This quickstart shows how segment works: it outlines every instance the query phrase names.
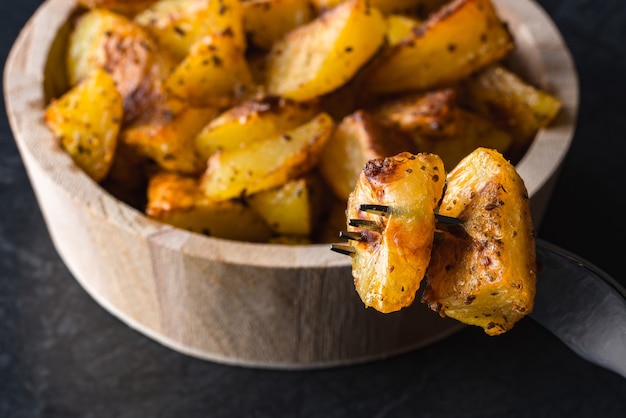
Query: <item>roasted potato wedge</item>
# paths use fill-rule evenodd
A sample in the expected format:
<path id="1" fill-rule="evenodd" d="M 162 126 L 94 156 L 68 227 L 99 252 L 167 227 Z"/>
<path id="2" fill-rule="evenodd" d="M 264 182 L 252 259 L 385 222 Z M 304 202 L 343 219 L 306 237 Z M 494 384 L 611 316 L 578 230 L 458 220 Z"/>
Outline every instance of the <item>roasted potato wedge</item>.
<path id="1" fill-rule="evenodd" d="M 371 5 L 379 9 L 386 14 L 404 14 L 415 15 L 420 18 L 423 17 L 437 9 L 450 0 L 369 0 Z M 322 11 L 336 6 L 345 0 L 311 0 L 317 9 Z"/>
<path id="2" fill-rule="evenodd" d="M 562 104 L 560 100 L 549 93 L 526 82 L 519 76 L 502 65 L 494 64 L 465 79 L 462 84 L 462 89 L 466 105 L 511 134 L 513 138 L 513 148 L 509 154 L 519 157 L 539 130 L 552 122 L 561 110 Z"/>
<path id="3" fill-rule="evenodd" d="M 124 100 L 124 121 L 131 121 L 151 107 L 154 102 L 163 95 L 162 82 L 174 64 L 168 55 L 158 51 L 155 43 L 149 34 L 140 26 L 123 16 L 104 9 L 94 9 L 80 15 L 69 38 L 67 61 L 68 79 L 71 87 L 87 76 L 95 69 L 102 68 L 111 74 Z"/>
<path id="4" fill-rule="evenodd" d="M 206 168 L 206 162 L 196 150 L 194 142 L 197 135 L 218 113 L 218 109 L 211 107 L 192 107 L 187 104 L 176 99 L 167 99 L 154 108 L 132 124 L 121 130 L 120 141 L 140 155 L 152 160 L 165 170 L 189 174 L 199 174 Z"/>
<path id="5" fill-rule="evenodd" d="M 481 326 L 488 335 L 498 335 L 510 329 L 523 317 L 532 311 L 536 285 L 537 265 L 534 238 L 535 233 L 530 211 L 528 194 L 523 181 L 513 166 L 498 151 L 482 148 L 478 148 L 461 161 L 447 176 L 447 187 L 439 209 L 440 214 L 455 217 L 462 221 L 462 229 L 443 233 L 435 239 L 427 275 L 428 279 L 423 295 L 423 301 L 442 316 L 447 316 L 468 324 Z"/>
<path id="6" fill-rule="evenodd" d="M 333 91 L 350 80 L 361 67 L 370 59 L 383 43 L 386 29 L 384 18 L 379 10 L 370 6 L 366 0 L 347 0 L 338 6 L 321 15 L 316 19 L 291 31 L 274 44 L 268 55 L 267 78 L 267 90 L 269 94 L 281 96 L 295 100 L 303 101 L 318 97 Z"/>
<path id="7" fill-rule="evenodd" d="M 247 197 L 246 201 L 250 207 L 260 214 L 276 235 L 309 238 L 319 220 L 321 204 L 323 198 L 321 180 L 314 176 L 308 176 L 289 181 L 275 188 L 257 193 Z"/>
<path id="8" fill-rule="evenodd" d="M 264 98 L 246 100 L 222 113 L 208 123 L 196 137 L 195 142 L 196 148 L 204 160 L 208 159 L 211 155 L 220 150 L 226 150 L 242 148 L 255 141 L 279 135 L 287 130 L 294 128 L 310 120 L 319 112 L 318 107 L 313 104 L 296 102 L 277 97 L 262 97 Z"/>
<path id="9" fill-rule="evenodd" d="M 170 172 L 159 172 L 150 179 L 147 191 L 148 200 L 146 208 L 147 215 L 162 222 L 184 229 L 210 236 L 227 239 L 251 241 L 267 241 L 272 234 L 271 230 L 261 217 L 252 209 L 240 201 L 230 200 L 215 202 L 205 197 L 199 190 L 197 178 Z"/>
<path id="10" fill-rule="evenodd" d="M 245 50 L 238 46 L 236 40 L 230 33 L 226 32 L 221 34 L 209 35 L 202 37 L 195 42 L 186 56 L 174 69 L 166 79 L 165 84 L 168 93 L 188 102 L 194 106 L 218 106 L 223 107 L 232 105 L 253 94 L 255 89 L 251 73 L 245 58 Z"/>
<path id="11" fill-rule="evenodd" d="M 112 77 L 105 71 L 97 68 L 79 83 L 59 98 L 54 100 L 45 108 L 44 119 L 47 126 L 60 141 L 61 145 L 68 153 L 76 164 L 82 169 L 94 180 L 98 182 L 106 177 L 112 165 L 115 155 L 120 127 L 123 119 L 123 100 Z"/>
<path id="12" fill-rule="evenodd" d="M 409 37 L 378 55 L 368 70 L 365 86 L 375 93 L 379 94 L 394 93 L 411 90 L 423 90 L 452 85 L 472 73 L 488 65 L 499 61 L 511 52 L 515 46 L 514 41 L 504 22 L 500 20 L 490 0 L 454 0 L 430 16 L 419 29 Z"/>
<path id="13" fill-rule="evenodd" d="M 76 0 L 79 5 L 89 9 L 101 8 L 110 10 L 130 17 L 143 10 L 158 0 Z"/>
<path id="14" fill-rule="evenodd" d="M 372 114 L 383 123 L 394 126 L 410 135 L 418 151 L 434 153 L 441 157 L 446 167 L 453 167 L 464 157 L 478 147 L 492 148 L 502 152 L 507 152 L 513 143 L 512 135 L 506 130 L 502 129 L 491 120 L 461 106 L 457 98 L 457 89 L 444 88 L 422 92 L 418 92 L 401 95 L 384 100 L 372 109 Z"/>
<path id="15" fill-rule="evenodd" d="M 347 218 L 370 222 L 374 225 L 364 228 L 348 223 L 348 232 L 358 235 L 353 243 L 352 272 L 356 289 L 364 304 L 384 313 L 396 311 L 412 304 L 430 261 L 435 229 L 435 212 L 442 195 L 446 176 L 442 160 L 434 154 L 420 154 L 402 153 L 395 156 L 369 161 L 363 170 L 353 192 L 348 199 Z M 361 204 L 377 204 L 389 206 L 392 212 L 385 216 L 359 210 Z"/>
<path id="16" fill-rule="evenodd" d="M 339 199 L 346 201 L 353 190 L 366 163 L 370 160 L 398 154 L 402 152 L 415 152 L 416 148 L 410 136 L 398 130 L 381 124 L 375 118 L 365 111 L 359 110 L 345 118 L 339 123 L 332 136 L 324 147 L 318 165 L 319 171 L 333 192 Z"/>
<path id="17" fill-rule="evenodd" d="M 243 22 L 244 30 L 247 36 L 254 45 L 264 49 L 269 50 L 276 41 L 295 28 L 311 21 L 316 17 L 315 11 L 312 6 L 309 0 L 247 0 L 242 3 Z"/>
<path id="18" fill-rule="evenodd" d="M 454 119 L 449 126 L 449 134 L 442 136 L 431 136 L 420 133 L 413 136 L 414 141 L 419 151 L 434 153 L 440 155 L 446 167 L 453 167 L 474 150 L 479 147 L 491 148 L 503 153 L 508 151 L 513 141 L 512 136 L 506 131 L 497 127 L 492 121 L 475 113 L 458 107 L 454 112 Z"/>
<path id="19" fill-rule="evenodd" d="M 331 135 L 335 125 L 333 120 L 327 113 L 321 113 L 310 121 L 302 125 L 278 135 L 253 142 L 246 147 L 229 150 L 219 151 L 212 155 L 208 162 L 208 166 L 202 177 L 200 186 L 204 194 L 212 200 L 225 200 L 249 195 L 281 185 L 306 173 L 317 164 L 322 148 Z"/>
<path id="20" fill-rule="evenodd" d="M 422 92 L 404 94 L 380 101 L 370 109 L 371 113 L 384 124 L 393 126 L 412 135 L 421 135 L 433 138 L 454 135 L 458 134 L 458 128 L 455 122 L 458 105 L 456 98 L 456 89 L 446 88 Z"/>
<path id="21" fill-rule="evenodd" d="M 227 32 L 233 39 L 234 45 L 243 50 L 246 46 L 246 42 L 243 27 L 241 0 L 221 0 L 217 1 L 209 0 L 159 0 L 138 14 L 134 20 L 145 28 L 156 39 L 160 46 L 166 49 L 180 62 L 189 52 L 192 45 L 201 38 L 207 35 L 217 35 Z"/>

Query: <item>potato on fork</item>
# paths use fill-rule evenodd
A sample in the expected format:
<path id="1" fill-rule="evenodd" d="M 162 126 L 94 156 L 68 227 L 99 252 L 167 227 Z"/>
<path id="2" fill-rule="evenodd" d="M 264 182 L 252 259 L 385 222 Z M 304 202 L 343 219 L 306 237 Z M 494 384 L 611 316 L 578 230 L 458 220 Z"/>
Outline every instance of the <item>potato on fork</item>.
<path id="1" fill-rule="evenodd" d="M 515 323 L 532 311 L 536 285 L 537 263 L 535 251 L 534 228 L 530 213 L 529 200 L 523 181 L 514 168 L 499 152 L 479 147 L 464 159 L 447 175 L 445 191 L 440 202 L 438 193 L 444 189 L 424 189 L 408 183 L 407 178 L 379 176 L 368 182 L 367 166 L 348 203 L 348 232 L 340 235 L 353 241 L 350 247 L 334 245 L 333 250 L 351 255 L 355 286 L 364 303 L 383 312 L 390 312 L 389 302 L 395 309 L 410 304 L 423 279 L 426 283 L 421 300 L 443 317 L 448 316 L 464 323 L 482 327 L 488 335 L 498 335 L 511 329 Z M 394 158 L 368 162 L 368 166 L 385 166 Z M 419 200 L 432 202 L 431 208 L 424 205 L 410 206 Z M 387 192 L 392 187 L 403 192 L 392 194 Z M 406 187 L 399 187 L 394 181 L 404 182 Z M 404 161 L 411 161 L 410 155 L 403 155 Z M 369 186 L 369 196 L 361 191 Z M 436 169 L 443 176 L 443 166 Z M 412 161 L 425 156 L 419 153 Z M 380 254 L 396 256 L 384 258 Z M 428 153 L 430 159 L 437 157 Z"/>
<path id="2" fill-rule="evenodd" d="M 443 163 L 439 156 L 432 154 L 420 154 L 402 153 L 392 157 L 370 160 L 366 165 L 348 202 L 348 232 L 341 235 L 353 240 L 354 251 L 352 257 L 354 282 L 358 293 L 365 304 L 385 313 L 398 310 L 411 304 L 429 263 L 435 229 L 435 211 L 443 193 L 445 178 Z M 382 217 L 378 208 L 389 209 Z M 371 204 L 365 209 L 361 204 Z"/>

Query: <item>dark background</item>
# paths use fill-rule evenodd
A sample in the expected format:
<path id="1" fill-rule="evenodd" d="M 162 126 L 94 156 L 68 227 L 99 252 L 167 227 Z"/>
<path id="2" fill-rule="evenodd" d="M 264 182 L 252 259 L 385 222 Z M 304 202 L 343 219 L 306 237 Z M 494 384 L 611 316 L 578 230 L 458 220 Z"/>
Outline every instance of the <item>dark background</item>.
<path id="1" fill-rule="evenodd" d="M 626 379 L 584 361 L 531 319 L 516 324 L 515 331 L 496 338 L 486 338 L 479 328 L 467 328 L 445 340 L 403 356 L 361 365 L 324 370 L 291 372 L 239 368 L 194 359 L 169 350 L 127 327 L 95 303 L 75 281 L 53 248 L 19 156 L 3 109 L 0 116 L 0 417 L 280 417 L 285 416 L 330 417 L 626 417 Z M 626 285 L 623 269 L 626 228 L 622 212 L 626 207 L 624 163 L 626 145 L 626 3 L 621 0 L 544 0 L 540 2 L 560 29 L 574 57 L 580 81 L 581 101 L 576 135 L 538 236 L 584 257 Z M 16 35 L 41 2 L 36 0 L 0 1 L 0 59 L 3 64 Z"/>

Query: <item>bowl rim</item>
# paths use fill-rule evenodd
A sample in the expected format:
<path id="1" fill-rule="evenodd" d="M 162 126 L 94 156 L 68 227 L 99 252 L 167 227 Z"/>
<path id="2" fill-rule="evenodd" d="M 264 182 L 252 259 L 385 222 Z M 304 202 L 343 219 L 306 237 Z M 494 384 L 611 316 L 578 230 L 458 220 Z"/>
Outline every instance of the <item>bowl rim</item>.
<path id="1" fill-rule="evenodd" d="M 329 251 L 330 244 L 291 245 L 237 241 L 205 236 L 170 226 L 149 218 L 138 210 L 115 198 L 80 170 L 74 167 L 71 158 L 55 143 L 42 118 L 45 101 L 43 85 L 45 77 L 44 71 L 48 57 L 48 51 L 57 33 L 76 6 L 75 0 L 46 0 L 29 20 L 20 33 L 9 54 L 4 71 L 4 94 L 9 122 L 22 157 L 48 175 L 54 183 L 63 189 L 67 199 L 77 199 L 104 222 L 114 222 L 116 226 L 140 235 L 147 240 L 156 239 L 166 247 L 203 259 L 217 259 L 221 262 L 271 268 L 325 268 L 334 267 L 347 268 L 351 258 Z M 535 60 L 543 64 L 541 85 L 549 88 L 564 104 L 558 117 L 548 129 L 541 129 L 516 167 L 525 182 L 530 196 L 539 191 L 551 177 L 557 174 L 573 138 L 578 109 L 578 79 L 571 55 L 557 27 L 544 10 L 532 0 L 492 0 L 502 19 L 516 23 L 523 36 L 530 36 L 533 41 Z M 30 164 L 26 164 L 27 171 L 31 171 Z M 52 144 L 42 147 L 42 143 Z"/>
<path id="2" fill-rule="evenodd" d="M 534 42 L 534 60 L 543 64 L 542 74 L 537 83 L 560 99 L 562 103 L 562 109 L 557 117 L 548 128 L 539 131 L 524 155 L 516 165 L 517 170 L 525 181 L 530 197 L 539 191 L 551 177 L 557 174 L 573 140 L 578 115 L 579 101 L 579 87 L 578 76 L 573 58 L 557 26 L 544 9 L 535 0 L 493 0 L 499 15 L 505 20 L 515 22 L 512 17 L 519 17 L 518 24 L 523 21 L 523 26 L 516 28 L 516 36 L 531 38 Z"/>

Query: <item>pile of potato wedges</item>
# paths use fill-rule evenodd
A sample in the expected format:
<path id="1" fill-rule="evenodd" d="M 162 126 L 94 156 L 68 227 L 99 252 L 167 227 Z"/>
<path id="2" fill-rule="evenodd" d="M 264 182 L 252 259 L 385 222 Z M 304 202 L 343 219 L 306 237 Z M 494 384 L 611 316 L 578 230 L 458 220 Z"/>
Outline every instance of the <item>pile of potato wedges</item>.
<path id="1" fill-rule="evenodd" d="M 506 67 L 506 59 L 515 49 L 515 39 L 490 0 L 133 0 L 79 0 L 66 47 L 67 90 L 49 102 L 44 120 L 77 165 L 108 191 L 157 220 L 210 236 L 244 241 L 298 244 L 335 241 L 345 221 L 346 202 L 366 161 L 405 152 L 427 152 L 439 154 L 448 168 L 478 147 L 497 149 L 514 162 L 522 154 L 538 130 L 552 122 L 562 106 L 558 98 L 526 81 Z"/>

